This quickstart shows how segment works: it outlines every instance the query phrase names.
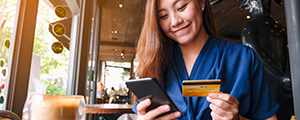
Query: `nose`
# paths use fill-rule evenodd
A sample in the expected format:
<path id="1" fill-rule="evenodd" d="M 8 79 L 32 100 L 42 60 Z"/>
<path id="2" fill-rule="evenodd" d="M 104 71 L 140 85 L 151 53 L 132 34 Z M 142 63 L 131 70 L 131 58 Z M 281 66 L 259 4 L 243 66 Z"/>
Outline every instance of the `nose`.
<path id="1" fill-rule="evenodd" d="M 179 14 L 175 13 L 171 15 L 171 23 L 172 27 L 176 27 L 180 25 L 182 22 L 183 24 L 183 20 Z"/>

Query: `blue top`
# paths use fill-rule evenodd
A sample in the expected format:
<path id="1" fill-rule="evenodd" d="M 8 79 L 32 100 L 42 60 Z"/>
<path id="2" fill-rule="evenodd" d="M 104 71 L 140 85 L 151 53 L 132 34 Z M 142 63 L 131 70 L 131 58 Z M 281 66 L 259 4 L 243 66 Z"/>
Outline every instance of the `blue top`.
<path id="1" fill-rule="evenodd" d="M 263 67 L 253 50 L 249 47 L 210 36 L 203 47 L 196 60 L 192 69 L 189 80 L 217 79 L 221 79 L 221 83 L 220 92 L 227 93 L 236 98 L 239 102 L 239 114 L 249 119 L 259 120 L 268 118 L 275 114 L 279 106 L 276 102 L 274 96 L 270 87 L 269 87 L 267 78 L 264 72 Z M 209 103 L 206 99 L 206 97 L 182 97 L 182 80 L 188 80 L 185 66 L 179 45 L 176 45 L 174 49 L 173 60 L 168 67 L 165 73 L 164 85 L 163 86 L 169 95 L 183 114 L 180 120 L 207 120 L 211 119 L 210 112 Z M 134 106 L 133 111 L 137 114 L 136 106 Z"/>
<path id="2" fill-rule="evenodd" d="M 96 96 L 97 98 L 101 98 L 102 96 L 100 91 L 101 90 L 97 88 L 97 92 Z"/>

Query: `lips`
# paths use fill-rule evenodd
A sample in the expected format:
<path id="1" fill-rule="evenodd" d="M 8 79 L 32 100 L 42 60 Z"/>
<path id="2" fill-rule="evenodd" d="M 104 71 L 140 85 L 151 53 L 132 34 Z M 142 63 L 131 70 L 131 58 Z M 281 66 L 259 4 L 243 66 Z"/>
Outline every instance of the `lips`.
<path id="1" fill-rule="evenodd" d="M 174 33 L 176 33 L 181 31 L 189 26 L 190 26 L 191 23 L 189 23 L 189 24 L 179 29 L 173 30 Z"/>

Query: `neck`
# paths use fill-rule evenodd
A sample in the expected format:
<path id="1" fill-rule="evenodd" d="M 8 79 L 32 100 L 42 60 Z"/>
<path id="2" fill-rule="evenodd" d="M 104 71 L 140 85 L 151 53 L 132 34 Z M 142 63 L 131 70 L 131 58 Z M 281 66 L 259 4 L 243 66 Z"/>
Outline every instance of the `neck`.
<path id="1" fill-rule="evenodd" d="M 203 30 L 202 28 L 199 33 L 195 39 L 191 42 L 187 44 L 181 45 L 183 44 L 179 44 L 180 50 L 181 48 L 182 55 L 186 69 L 187 75 L 189 79 L 190 73 L 191 75 L 192 68 L 196 59 L 203 47 L 209 36 L 208 35 L 202 26 Z"/>
<path id="2" fill-rule="evenodd" d="M 183 55 L 194 54 L 198 55 L 200 52 L 205 43 L 209 36 L 206 32 L 204 28 L 204 26 L 201 32 L 200 30 L 200 32 L 196 38 L 191 43 L 182 45 L 183 44 L 179 44 L 179 46 L 181 50 Z M 198 49 L 195 49 L 196 48 Z"/>

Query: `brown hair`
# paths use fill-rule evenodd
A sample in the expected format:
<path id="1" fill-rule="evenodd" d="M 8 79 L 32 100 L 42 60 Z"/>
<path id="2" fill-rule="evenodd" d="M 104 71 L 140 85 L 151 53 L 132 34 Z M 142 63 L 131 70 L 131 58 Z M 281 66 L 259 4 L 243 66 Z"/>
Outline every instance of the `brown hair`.
<path id="1" fill-rule="evenodd" d="M 208 35 L 218 37 L 217 26 L 215 22 L 215 21 L 212 10 L 210 4 L 209 0 L 205 0 L 205 8 L 203 12 L 203 24 L 206 31 Z M 199 4 L 201 0 L 198 0 L 198 2 Z"/>
<path id="2" fill-rule="evenodd" d="M 136 76 L 142 78 L 147 77 L 151 77 L 156 78 L 162 85 L 163 81 L 163 75 L 166 68 L 172 59 L 172 54 L 173 48 L 175 41 L 167 37 L 159 25 L 159 21 L 157 3 L 158 0 L 148 0 L 146 5 L 145 14 L 145 18 L 143 26 L 137 47 L 137 52 L 139 60 L 139 65 L 136 72 Z M 205 0 L 205 9 L 203 13 L 203 24 L 208 35 L 213 36 L 218 36 L 215 22 L 210 5 L 209 1 Z M 202 0 L 198 0 L 199 5 Z"/>

